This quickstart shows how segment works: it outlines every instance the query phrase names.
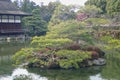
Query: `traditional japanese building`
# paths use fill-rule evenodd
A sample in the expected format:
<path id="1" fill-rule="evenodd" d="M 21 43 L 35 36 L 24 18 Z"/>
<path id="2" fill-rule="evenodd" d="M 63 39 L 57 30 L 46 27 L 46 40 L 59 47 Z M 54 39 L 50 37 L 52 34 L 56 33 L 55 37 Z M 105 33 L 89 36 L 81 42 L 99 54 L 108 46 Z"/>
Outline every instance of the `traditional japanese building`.
<path id="1" fill-rule="evenodd" d="M 0 36 L 3 35 L 7 36 L 12 35 L 20 35 L 25 33 L 25 31 L 22 27 L 21 22 L 22 17 L 26 16 L 30 16 L 31 14 L 26 13 L 19 10 L 11 1 L 12 0 L 0 0 Z"/>

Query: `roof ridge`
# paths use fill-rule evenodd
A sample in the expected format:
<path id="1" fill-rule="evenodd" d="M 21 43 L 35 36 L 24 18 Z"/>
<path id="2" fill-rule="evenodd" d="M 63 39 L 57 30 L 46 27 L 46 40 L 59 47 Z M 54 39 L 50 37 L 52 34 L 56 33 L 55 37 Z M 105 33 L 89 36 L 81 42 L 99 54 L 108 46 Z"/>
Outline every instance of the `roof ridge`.
<path id="1" fill-rule="evenodd" d="M 12 15 L 10 14 L 17 15 L 30 15 L 32 14 L 26 13 L 20 10 L 13 4 L 11 0 L 0 0 L 0 14 L 3 14 L 1 15 L 5 14 L 9 14 Z"/>

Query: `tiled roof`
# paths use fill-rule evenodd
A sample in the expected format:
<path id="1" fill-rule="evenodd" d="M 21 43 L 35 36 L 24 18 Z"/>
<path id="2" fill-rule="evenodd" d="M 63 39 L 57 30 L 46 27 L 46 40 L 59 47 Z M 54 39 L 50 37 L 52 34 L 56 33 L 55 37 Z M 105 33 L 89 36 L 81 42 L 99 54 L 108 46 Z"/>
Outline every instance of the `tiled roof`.
<path id="1" fill-rule="evenodd" d="M 17 8 L 10 0 L 0 0 L 0 14 L 4 14 L 13 15 L 23 15 L 21 16 L 28 15 L 32 15 L 21 11 L 18 9 Z"/>

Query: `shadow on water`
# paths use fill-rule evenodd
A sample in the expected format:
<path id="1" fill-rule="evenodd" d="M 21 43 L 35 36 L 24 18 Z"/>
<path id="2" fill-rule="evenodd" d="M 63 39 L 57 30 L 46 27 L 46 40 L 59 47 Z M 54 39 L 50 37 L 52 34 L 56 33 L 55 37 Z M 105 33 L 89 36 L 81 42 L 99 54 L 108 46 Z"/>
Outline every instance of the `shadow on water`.
<path id="1" fill-rule="evenodd" d="M 77 70 L 42 70 L 35 68 L 37 69 L 30 69 L 27 71 L 35 73 L 48 78 L 48 80 L 93 80 L 92 76 L 94 76 L 95 79 L 95 75 L 96 77 L 96 80 L 102 80 L 102 78 L 97 77 L 96 75 L 100 75 L 98 74 L 102 71 L 102 67 L 92 67 L 90 68 L 84 68 Z"/>
<path id="2" fill-rule="evenodd" d="M 7 43 L 8 42 L 4 42 L 0 43 L 0 56 L 11 55 L 15 54 L 15 52 L 19 50 L 27 45 L 28 44 L 24 42 L 24 43 L 13 42 Z"/>
<path id="3" fill-rule="evenodd" d="M 108 65 L 104 66 L 102 73 L 101 71 L 101 76 L 106 79 L 109 80 L 120 80 L 120 75 L 119 77 L 120 73 L 120 52 L 115 51 L 111 51 L 113 52 L 110 52 L 110 54 L 107 54 L 107 64 Z"/>
<path id="4" fill-rule="evenodd" d="M 45 77 L 43 77 L 39 75 L 32 73 L 28 72 L 26 69 L 18 68 L 16 69 L 14 69 L 11 75 L 7 76 L 4 76 L 0 77 L 0 80 L 49 80 Z"/>
<path id="5" fill-rule="evenodd" d="M 0 77 L 0 80 L 102 80 L 102 78 L 100 76 L 99 72 L 102 70 L 99 70 L 103 68 L 98 67 L 100 68 L 96 67 L 93 67 L 91 68 L 75 70 L 41 70 L 37 68 L 35 69 L 36 68 L 32 69 L 34 68 L 28 70 L 26 69 L 19 68 L 12 70 L 14 71 L 10 74 L 12 75 L 6 76 L 4 76 Z"/>
<path id="6" fill-rule="evenodd" d="M 12 42 L 9 43 L 5 42 L 0 42 L 0 75 L 4 75 L 11 74 L 13 69 L 15 68 L 12 66 L 12 62 L 11 58 L 14 53 L 15 55 L 15 51 L 16 52 L 22 48 L 25 47 L 26 43 Z"/>
<path id="7" fill-rule="evenodd" d="M 15 68 L 12 66 L 12 64 L 11 55 L 6 55 L 8 56 L 0 56 L 0 75 L 7 74 L 11 74 L 13 69 Z"/>

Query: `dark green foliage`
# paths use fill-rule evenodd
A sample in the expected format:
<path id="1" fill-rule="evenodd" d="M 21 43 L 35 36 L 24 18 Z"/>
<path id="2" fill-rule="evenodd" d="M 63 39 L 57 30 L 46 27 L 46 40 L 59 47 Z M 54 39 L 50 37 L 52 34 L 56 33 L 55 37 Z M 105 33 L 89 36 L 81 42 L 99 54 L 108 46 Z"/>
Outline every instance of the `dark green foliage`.
<path id="1" fill-rule="evenodd" d="M 80 68 L 79 62 L 80 64 L 83 60 L 91 58 L 91 53 L 77 50 L 78 51 L 68 50 L 61 50 L 56 53 L 58 57 L 59 56 L 62 58 L 64 58 L 58 61 L 60 66 L 61 67 L 67 69 L 72 68 L 76 68 L 76 69 Z"/>
<path id="2" fill-rule="evenodd" d="M 107 1 L 105 0 L 89 0 L 84 4 L 87 5 L 94 5 L 101 9 L 102 11 L 102 13 L 106 13 L 106 9 Z"/>
<path id="3" fill-rule="evenodd" d="M 107 19 L 103 18 L 89 18 L 85 20 L 86 24 L 87 22 L 88 24 L 93 26 L 94 28 L 95 26 L 99 28 L 99 25 L 103 25 L 108 24 L 111 22 Z"/>
<path id="4" fill-rule="evenodd" d="M 44 21 L 49 22 L 53 14 L 55 9 L 60 3 L 58 2 L 51 2 L 47 5 L 49 6 L 46 6 L 44 5 L 40 7 L 40 14 L 43 20 L 46 20 Z"/>
<path id="5" fill-rule="evenodd" d="M 20 8 L 20 4 L 19 0 L 16 0 L 12 3 L 19 9 Z"/>
<path id="6" fill-rule="evenodd" d="M 23 20 L 24 25 L 26 26 L 29 31 L 28 35 L 29 34 L 31 36 L 36 36 L 45 35 L 47 30 L 47 22 L 43 20 L 42 19 L 39 13 L 40 10 L 38 9 L 34 9 L 33 12 L 33 16 L 27 17 L 26 16 Z"/>
<path id="7" fill-rule="evenodd" d="M 46 8 L 45 7 L 41 7 L 37 5 L 33 2 L 29 0 L 24 0 L 20 2 L 18 1 L 14 1 L 14 3 L 20 10 L 28 13 L 32 13 L 32 16 L 23 18 L 23 21 L 22 22 L 25 29 L 27 29 L 27 34 L 30 36 L 36 36 L 45 35 L 47 31 L 47 23 L 50 19 L 51 18 L 47 16 L 49 15 L 44 13 L 48 13 L 43 11 L 46 11 Z M 45 15 L 46 18 L 44 18 Z M 42 15 L 41 13 L 42 11 Z M 42 10 L 43 9 L 45 10 Z"/>
<path id="8" fill-rule="evenodd" d="M 82 13 L 84 13 L 88 15 L 90 17 L 88 18 L 100 17 L 100 15 L 102 11 L 99 7 L 97 7 L 94 5 L 85 5 L 84 7 L 80 7 L 80 8 L 79 12 Z"/>
<path id="9" fill-rule="evenodd" d="M 67 6 L 60 4 L 55 8 L 55 9 L 50 21 L 50 24 L 48 25 L 53 26 L 60 23 L 60 22 L 65 21 L 72 19 L 75 19 L 75 12 L 71 9 L 73 9 L 73 6 Z"/>
<path id="10" fill-rule="evenodd" d="M 75 68 L 77 69 L 81 67 L 79 64 L 84 60 L 86 59 L 90 59 L 91 57 L 91 52 L 82 51 L 78 50 L 74 51 L 76 50 L 58 50 L 57 52 L 57 50 L 53 48 L 54 49 L 44 49 L 43 51 L 43 49 L 39 51 L 38 50 L 34 51 L 32 49 L 30 50 L 31 49 L 25 50 L 27 49 L 22 49 L 22 50 L 16 53 L 17 54 L 13 56 L 13 58 L 16 62 L 16 64 L 21 64 L 21 62 L 28 63 L 28 67 L 33 67 L 48 68 L 63 68 L 67 69 L 71 68 Z"/>
<path id="11" fill-rule="evenodd" d="M 107 8 L 107 13 L 111 15 L 112 16 L 119 15 L 120 9 L 120 0 L 108 0 L 107 3 L 106 10 Z"/>
<path id="12" fill-rule="evenodd" d="M 117 20 L 119 20 L 120 15 L 119 17 L 120 14 L 119 11 L 120 13 L 120 7 L 119 3 L 120 5 L 120 0 L 89 0 L 84 4 L 89 5 L 94 5 L 102 10 L 102 14 L 104 14 L 108 13 L 108 15 L 109 15 L 113 18 Z"/>
<path id="13" fill-rule="evenodd" d="M 41 6 L 40 9 L 40 14 L 43 20 L 46 20 L 44 21 L 49 22 L 51 18 L 52 14 L 52 11 L 51 13 L 48 7 L 49 6 Z M 54 11 L 54 8 L 53 9 Z"/>
<path id="14" fill-rule="evenodd" d="M 37 6 L 35 2 L 28 0 L 24 0 L 20 1 L 22 0 L 18 1 L 20 0 L 16 0 L 13 2 L 15 6 L 16 6 L 22 11 L 29 13 L 33 12 L 31 11 L 37 8 L 39 8 L 38 4 Z"/>

